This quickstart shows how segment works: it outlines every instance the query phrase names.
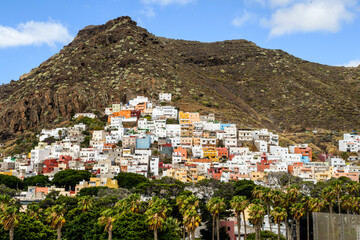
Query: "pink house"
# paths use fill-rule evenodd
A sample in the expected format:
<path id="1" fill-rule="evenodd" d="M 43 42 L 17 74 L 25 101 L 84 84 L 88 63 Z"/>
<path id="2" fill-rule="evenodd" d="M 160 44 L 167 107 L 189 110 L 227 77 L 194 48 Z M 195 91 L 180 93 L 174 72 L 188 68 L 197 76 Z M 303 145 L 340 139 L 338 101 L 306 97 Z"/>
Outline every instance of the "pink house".
<path id="1" fill-rule="evenodd" d="M 225 227 L 228 234 L 231 240 L 237 240 L 237 236 L 235 234 L 235 221 L 220 221 L 220 227 Z"/>
<path id="2" fill-rule="evenodd" d="M 346 177 L 350 178 L 352 181 L 359 182 L 359 173 L 352 173 L 336 172 L 338 173 L 334 173 L 334 178 Z"/>

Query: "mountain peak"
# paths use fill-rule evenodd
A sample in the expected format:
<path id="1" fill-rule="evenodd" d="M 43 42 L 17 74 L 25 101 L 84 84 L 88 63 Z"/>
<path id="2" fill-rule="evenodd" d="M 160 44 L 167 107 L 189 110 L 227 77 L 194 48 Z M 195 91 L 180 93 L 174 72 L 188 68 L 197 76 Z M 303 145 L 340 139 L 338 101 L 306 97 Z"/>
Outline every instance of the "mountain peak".
<path id="1" fill-rule="evenodd" d="M 137 25 L 130 17 L 120 17 L 101 25 L 84 27 L 70 44 L 19 80 L 0 86 L 0 131 L 6 129 L 13 132 L 21 132 L 31 128 L 50 127 L 68 119 L 76 112 L 100 111 L 113 102 L 119 102 L 124 96 L 128 99 L 137 95 L 144 95 L 156 100 L 159 92 L 170 92 L 173 96 L 173 104 L 186 111 L 211 112 L 217 114 L 217 119 L 237 123 L 246 127 L 264 127 L 281 130 L 295 130 L 313 128 L 336 129 L 353 129 L 360 124 L 360 109 L 360 69 L 324 66 L 299 59 L 279 50 L 264 49 L 247 40 L 233 40 L 210 43 L 169 39 L 155 36 Z"/>

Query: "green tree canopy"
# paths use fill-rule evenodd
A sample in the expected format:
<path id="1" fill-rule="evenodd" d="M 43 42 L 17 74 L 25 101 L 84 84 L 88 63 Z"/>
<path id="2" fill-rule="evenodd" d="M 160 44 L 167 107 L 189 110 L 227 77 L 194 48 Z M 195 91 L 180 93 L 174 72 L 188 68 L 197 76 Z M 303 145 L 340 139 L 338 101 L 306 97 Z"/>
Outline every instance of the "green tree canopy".
<path id="1" fill-rule="evenodd" d="M 4 175 L 5 174 L 0 174 L 0 185 L 4 184 L 6 186 L 9 188 L 14 189 L 23 189 L 24 185 L 23 181 L 18 178 L 14 176 Z"/>
<path id="2" fill-rule="evenodd" d="M 25 178 L 24 181 L 24 185 L 27 189 L 28 186 L 36 186 L 43 187 L 48 186 L 50 185 L 50 181 L 48 177 L 41 174 L 34 176 Z"/>
<path id="3" fill-rule="evenodd" d="M 142 175 L 134 173 L 130 173 L 122 172 L 115 177 L 116 180 L 118 180 L 118 184 L 120 188 L 125 188 L 130 190 L 137 187 L 140 183 L 143 183 L 148 182 L 148 179 L 146 178 Z"/>
<path id="4" fill-rule="evenodd" d="M 55 174 L 53 180 L 52 179 L 52 184 L 56 185 L 58 187 L 65 187 L 66 190 L 74 190 L 76 185 L 77 184 L 81 181 L 84 180 L 89 181 L 91 174 L 89 171 L 84 170 L 80 170 L 66 169 Z"/>
<path id="5" fill-rule="evenodd" d="M 247 180 L 243 179 L 245 180 L 240 180 L 235 182 L 234 185 L 234 195 L 246 196 L 247 199 L 251 199 L 253 198 L 252 193 L 253 189 L 257 186 L 256 185 L 252 180 Z"/>
<path id="6" fill-rule="evenodd" d="M 107 187 L 89 187 L 85 188 L 82 188 L 77 195 L 77 196 L 81 197 L 88 196 L 97 196 L 100 189 L 107 189 Z"/>

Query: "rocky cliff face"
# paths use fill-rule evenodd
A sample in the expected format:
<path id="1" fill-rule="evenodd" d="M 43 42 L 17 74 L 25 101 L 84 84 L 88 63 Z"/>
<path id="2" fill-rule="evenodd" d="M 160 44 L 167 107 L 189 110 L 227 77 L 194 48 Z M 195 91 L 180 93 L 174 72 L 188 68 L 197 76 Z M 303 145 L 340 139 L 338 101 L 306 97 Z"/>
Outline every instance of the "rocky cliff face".
<path id="1" fill-rule="evenodd" d="M 127 98 L 137 95 L 145 95 L 156 100 L 159 92 L 172 92 L 175 104 L 184 110 L 216 113 L 219 119 L 238 123 L 247 127 L 267 127 L 273 129 L 300 130 L 304 128 L 345 129 L 357 128 L 360 122 L 360 69 L 356 68 L 332 67 L 304 61 L 279 50 L 270 50 L 261 48 L 246 40 L 238 40 L 210 43 L 168 39 L 156 36 L 139 27 L 128 17 L 121 17 L 99 26 L 89 26 L 80 31 L 75 39 L 58 53 L 18 80 L 0 87 L 0 137 L 7 138 L 10 134 L 54 124 L 70 118 L 72 113 L 101 110 L 113 102 L 119 102 L 125 94 Z"/>

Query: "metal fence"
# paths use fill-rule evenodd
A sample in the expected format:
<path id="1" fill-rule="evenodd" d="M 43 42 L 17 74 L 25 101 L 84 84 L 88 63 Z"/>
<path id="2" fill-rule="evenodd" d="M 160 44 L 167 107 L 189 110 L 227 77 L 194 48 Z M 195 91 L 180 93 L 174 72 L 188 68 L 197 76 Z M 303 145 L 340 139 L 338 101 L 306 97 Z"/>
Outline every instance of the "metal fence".
<path id="1" fill-rule="evenodd" d="M 313 213 L 313 222 L 314 240 L 360 240 L 360 215 L 348 214 Z"/>

